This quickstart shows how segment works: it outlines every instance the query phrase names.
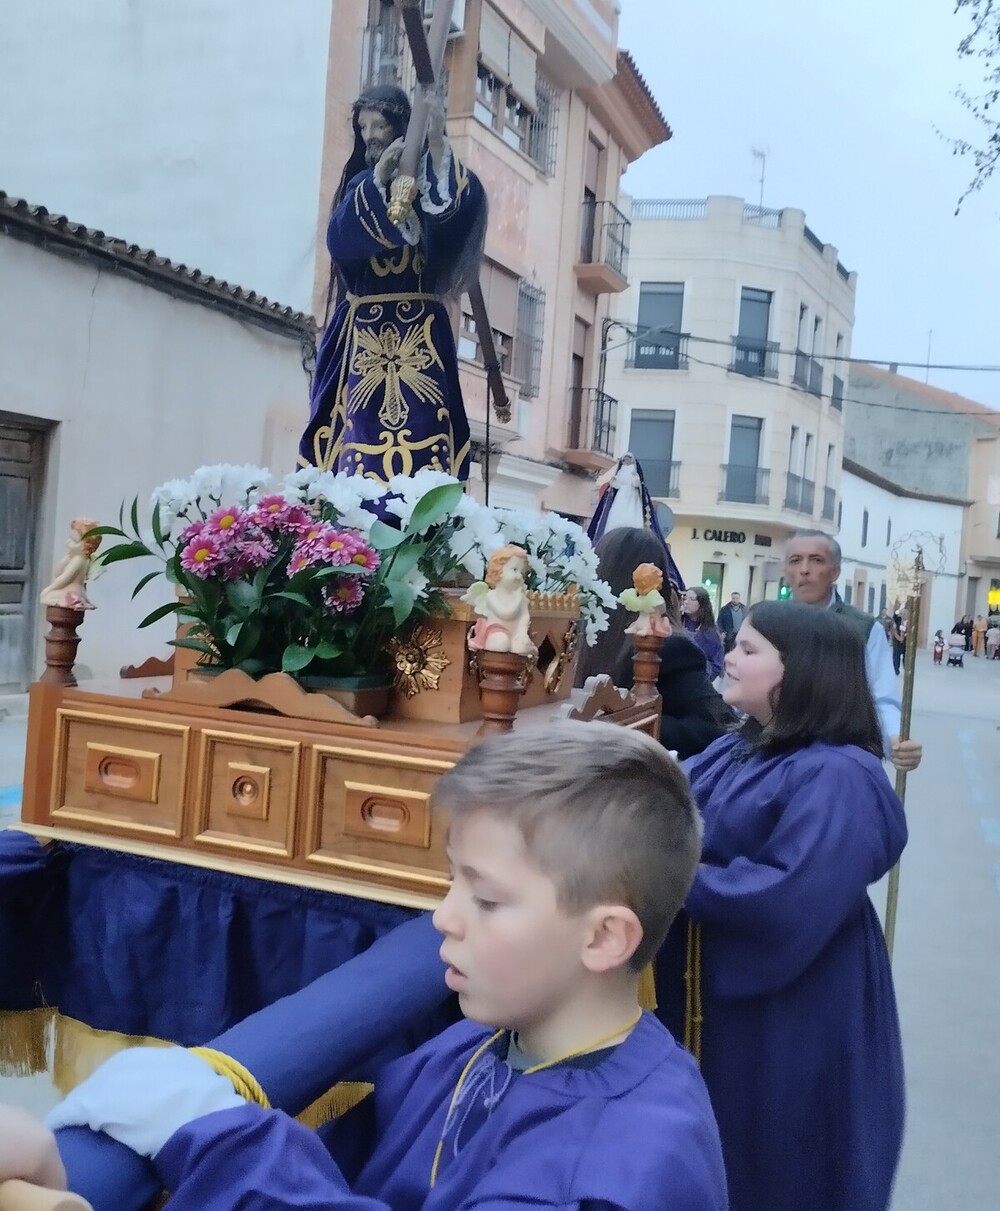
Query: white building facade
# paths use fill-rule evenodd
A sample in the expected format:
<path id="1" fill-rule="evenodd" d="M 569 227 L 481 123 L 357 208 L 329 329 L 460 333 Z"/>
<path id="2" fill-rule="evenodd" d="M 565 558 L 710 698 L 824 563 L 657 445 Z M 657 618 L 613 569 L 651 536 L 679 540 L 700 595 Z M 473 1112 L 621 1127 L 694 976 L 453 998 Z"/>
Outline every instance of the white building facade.
<path id="1" fill-rule="evenodd" d="M 842 576 L 838 588 L 845 601 L 875 616 L 904 602 L 907 592 L 904 576 L 912 567 L 918 545 L 925 565 L 918 642 L 924 646 L 939 628 L 948 636 L 955 619 L 955 602 L 962 575 L 962 534 L 970 502 L 956 498 L 926 494 L 904 488 L 852 461 L 844 460 L 837 538 L 842 548 Z"/>
<path id="2" fill-rule="evenodd" d="M 21 691 L 41 671 L 44 618 L 37 596 L 65 548 L 71 518 L 81 516 L 116 525 L 122 503 L 138 496 L 143 518 L 152 488 L 170 479 L 187 477 L 199 465 L 224 462 L 285 468 L 293 465 L 313 337 L 312 319 L 239 292 L 43 211 L 0 197 L 0 693 Z M 171 596 L 162 580 L 131 601 L 131 590 L 153 563 L 112 565 L 92 583 L 90 596 L 98 608 L 86 615 L 77 665 L 78 678 L 117 676 L 120 666 L 169 655 L 173 629 L 167 620 L 146 631 L 136 630 L 141 617 Z"/>
<path id="3" fill-rule="evenodd" d="M 735 590 L 751 601 L 778 595 L 784 542 L 798 528 L 816 528 L 835 532 L 843 446 L 843 358 L 849 358 L 857 278 L 839 262 L 836 249 L 816 238 L 799 209 L 767 210 L 730 197 L 711 197 L 704 200 L 637 200 L 632 203 L 630 286 L 617 300 L 604 334 L 604 389 L 619 402 L 618 454 L 631 450 L 641 462 L 649 490 L 671 528 L 669 542 L 686 581 L 706 584 L 718 607 Z"/>

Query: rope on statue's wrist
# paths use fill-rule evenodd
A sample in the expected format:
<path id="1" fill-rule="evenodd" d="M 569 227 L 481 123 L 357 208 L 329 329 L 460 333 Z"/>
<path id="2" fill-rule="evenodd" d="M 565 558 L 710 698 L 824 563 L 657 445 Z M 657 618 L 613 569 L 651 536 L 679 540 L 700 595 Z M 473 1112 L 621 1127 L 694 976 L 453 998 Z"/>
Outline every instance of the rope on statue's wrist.
<path id="1" fill-rule="evenodd" d="M 189 1048 L 190 1052 L 204 1060 L 216 1073 L 230 1080 L 237 1094 L 249 1102 L 270 1109 L 270 1102 L 264 1090 L 252 1073 L 231 1056 L 211 1048 L 201 1046 Z"/>

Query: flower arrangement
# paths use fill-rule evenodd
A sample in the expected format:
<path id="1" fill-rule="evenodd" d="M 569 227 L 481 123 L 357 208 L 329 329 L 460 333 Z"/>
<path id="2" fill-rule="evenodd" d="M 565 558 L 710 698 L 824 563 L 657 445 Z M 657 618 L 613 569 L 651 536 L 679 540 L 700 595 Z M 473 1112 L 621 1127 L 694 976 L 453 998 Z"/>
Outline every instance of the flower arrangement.
<path id="1" fill-rule="evenodd" d="M 582 528 L 557 516 L 487 508 L 475 502 L 453 478 L 428 470 L 381 485 L 364 477 L 304 469 L 291 474 L 276 488 L 265 468 L 221 466 L 199 468 L 189 480 L 171 480 L 152 493 L 149 527 L 141 526 L 137 498 L 126 520 L 123 508 L 118 527 L 100 525 L 89 532 L 121 540 L 97 558 L 101 567 L 132 558 L 156 557 L 163 565 L 141 578 L 132 596 L 161 574 L 177 589 L 177 599 L 157 607 L 139 623 L 145 627 L 171 614 L 191 624 L 187 635 L 173 644 L 198 651 L 204 662 L 261 676 L 277 670 L 296 675 L 346 676 L 387 672 L 388 640 L 412 620 L 448 611 L 440 586 L 450 578 L 482 579 L 490 554 L 512 542 L 528 551 L 528 587 L 545 593 L 578 587 L 588 642 L 593 643 L 615 605 L 610 589 L 597 578 L 596 555 Z"/>

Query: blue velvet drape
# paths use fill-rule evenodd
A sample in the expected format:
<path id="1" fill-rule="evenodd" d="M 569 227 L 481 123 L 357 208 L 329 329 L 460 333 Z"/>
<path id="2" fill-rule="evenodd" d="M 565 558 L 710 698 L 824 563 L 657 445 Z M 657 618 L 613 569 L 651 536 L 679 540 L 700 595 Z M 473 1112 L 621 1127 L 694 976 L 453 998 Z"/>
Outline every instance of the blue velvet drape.
<path id="1" fill-rule="evenodd" d="M 0 831 L 0 1009 L 19 1010 L 49 1005 L 98 1029 L 155 1036 L 186 1045 L 200 1044 L 281 997 L 291 994 L 369 947 L 378 938 L 415 914 L 413 910 L 83 846 L 55 843 L 43 847 L 25 832 Z"/>

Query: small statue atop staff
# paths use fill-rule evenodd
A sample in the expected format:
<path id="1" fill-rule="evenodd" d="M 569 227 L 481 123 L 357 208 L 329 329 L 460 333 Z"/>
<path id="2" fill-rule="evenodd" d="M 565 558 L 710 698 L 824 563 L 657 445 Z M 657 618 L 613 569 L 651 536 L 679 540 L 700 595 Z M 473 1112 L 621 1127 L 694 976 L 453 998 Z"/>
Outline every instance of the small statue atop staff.
<path id="1" fill-rule="evenodd" d="M 66 545 L 66 551 L 54 571 L 51 583 L 42 590 L 39 599 L 42 605 L 78 610 L 87 610 L 95 608 L 86 593 L 86 585 L 93 556 L 101 542 L 100 536 L 84 537 L 99 524 L 95 520 L 86 518 L 74 518 L 70 525 L 71 535 Z"/>
<path id="2" fill-rule="evenodd" d="M 625 634 L 640 636 L 656 636 L 665 638 L 671 634 L 670 622 L 666 617 L 666 603 L 661 592 L 663 585 L 663 573 L 654 563 L 644 563 L 637 566 L 633 573 L 633 588 L 626 588 L 617 599 L 624 608 L 637 614 L 637 618 L 625 630 Z"/>

